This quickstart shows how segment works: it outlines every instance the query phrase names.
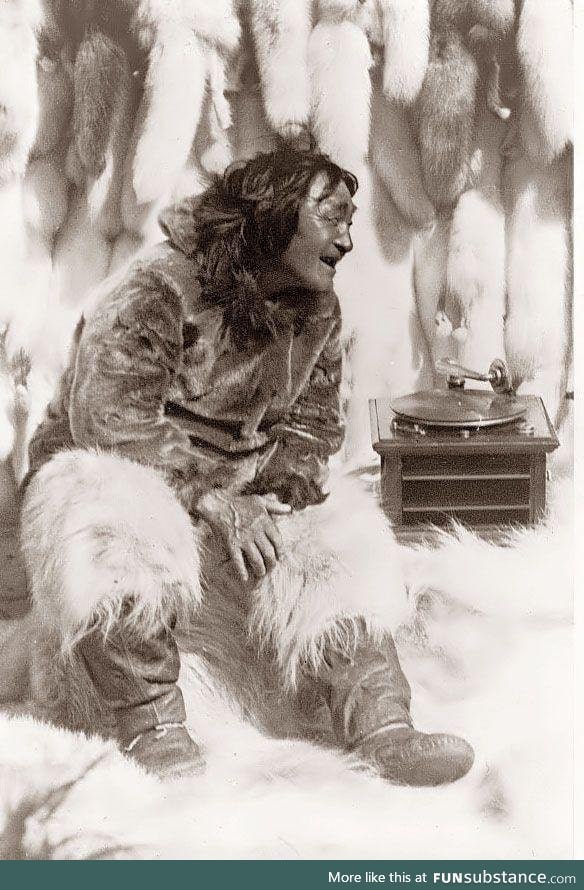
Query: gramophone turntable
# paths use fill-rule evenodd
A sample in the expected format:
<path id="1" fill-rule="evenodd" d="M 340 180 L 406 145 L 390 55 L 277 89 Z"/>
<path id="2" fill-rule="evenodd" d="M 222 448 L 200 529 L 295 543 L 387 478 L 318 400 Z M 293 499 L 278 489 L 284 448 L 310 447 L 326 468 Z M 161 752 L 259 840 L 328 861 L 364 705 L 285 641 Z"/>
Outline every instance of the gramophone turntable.
<path id="1" fill-rule="evenodd" d="M 447 376 L 447 388 L 416 392 L 399 398 L 369 400 L 373 446 L 381 458 L 381 492 L 383 505 L 399 538 L 407 541 L 429 536 L 438 527 L 448 526 L 452 520 L 470 527 L 482 536 L 495 540 L 510 526 L 532 525 L 544 515 L 546 495 L 546 455 L 558 447 L 559 442 L 541 399 L 532 395 L 515 395 L 506 364 L 497 358 L 485 374 L 462 367 L 450 358 L 437 362 L 436 369 Z M 465 380 L 487 381 L 492 389 L 465 389 Z"/>

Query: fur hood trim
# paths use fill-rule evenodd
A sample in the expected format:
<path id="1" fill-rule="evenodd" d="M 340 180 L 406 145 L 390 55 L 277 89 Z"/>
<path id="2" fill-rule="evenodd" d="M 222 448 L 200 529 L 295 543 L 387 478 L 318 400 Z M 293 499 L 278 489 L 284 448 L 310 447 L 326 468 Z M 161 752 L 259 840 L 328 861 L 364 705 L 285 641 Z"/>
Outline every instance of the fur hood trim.
<path id="1" fill-rule="evenodd" d="M 227 237 L 244 232 L 247 217 L 243 208 L 211 206 L 207 195 L 190 196 L 165 210 L 159 218 L 160 226 L 172 245 L 200 266 L 197 277 L 201 285 L 203 300 L 222 309 L 224 326 L 228 328 L 237 345 L 244 347 L 251 342 L 277 339 L 286 330 L 300 331 L 307 321 L 332 317 L 338 302 L 334 291 L 318 294 L 299 288 L 291 288 L 278 294 L 277 298 L 267 297 L 262 291 L 254 274 L 243 266 L 238 270 L 231 269 L 229 279 L 218 271 L 219 263 L 213 268 L 213 254 L 209 251 L 204 259 L 201 241 L 201 226 L 209 222 L 211 216 L 219 250 L 223 247 L 222 232 Z"/>

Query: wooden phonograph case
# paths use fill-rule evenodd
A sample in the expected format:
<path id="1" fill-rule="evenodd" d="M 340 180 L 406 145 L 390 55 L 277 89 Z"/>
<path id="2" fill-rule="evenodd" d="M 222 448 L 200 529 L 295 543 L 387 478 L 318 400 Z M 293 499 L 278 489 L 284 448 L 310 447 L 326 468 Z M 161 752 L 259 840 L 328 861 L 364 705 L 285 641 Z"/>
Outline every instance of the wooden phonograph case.
<path id="1" fill-rule="evenodd" d="M 494 360 L 486 374 L 463 368 L 450 358 L 437 363 L 437 370 L 447 375 L 447 388 L 423 391 L 392 399 L 370 399 L 370 412 L 373 446 L 381 458 L 381 489 L 382 503 L 398 536 L 404 540 L 426 537 L 437 527 L 444 527 L 455 521 L 471 527 L 481 535 L 495 540 L 513 525 L 529 525 L 538 521 L 544 513 L 546 493 L 546 456 L 560 444 L 540 397 L 515 395 L 505 362 Z M 491 390 L 465 389 L 466 379 L 490 382 Z"/>

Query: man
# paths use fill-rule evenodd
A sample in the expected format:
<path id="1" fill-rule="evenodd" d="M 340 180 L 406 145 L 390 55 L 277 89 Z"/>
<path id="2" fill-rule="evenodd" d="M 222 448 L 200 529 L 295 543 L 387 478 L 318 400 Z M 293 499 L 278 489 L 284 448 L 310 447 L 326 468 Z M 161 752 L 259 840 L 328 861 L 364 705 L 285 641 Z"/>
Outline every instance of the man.
<path id="1" fill-rule="evenodd" d="M 352 249 L 350 230 L 357 180 L 323 155 L 309 151 L 283 149 L 232 165 L 200 198 L 186 200 L 164 214 L 162 223 L 169 240 L 111 285 L 81 330 L 75 355 L 55 401 L 31 446 L 31 475 L 23 506 L 23 541 L 46 668 L 39 693 L 53 719 L 112 735 L 126 752 L 161 777 L 202 769 L 203 753 L 186 731 L 184 702 L 177 682 L 180 661 L 174 631 L 184 633 L 213 667 L 212 648 L 201 634 L 199 617 L 203 608 L 219 627 L 227 655 L 237 627 L 245 625 L 256 652 L 270 652 L 277 681 L 287 690 L 310 689 L 327 707 L 336 743 L 371 764 L 389 781 L 422 785 L 453 781 L 466 773 L 474 760 L 471 746 L 453 735 L 426 735 L 413 729 L 409 709 L 410 691 L 390 633 L 405 599 L 393 540 L 379 510 L 353 488 L 340 510 L 335 491 L 327 502 L 327 460 L 342 445 L 340 308 L 332 287 L 337 263 Z"/>

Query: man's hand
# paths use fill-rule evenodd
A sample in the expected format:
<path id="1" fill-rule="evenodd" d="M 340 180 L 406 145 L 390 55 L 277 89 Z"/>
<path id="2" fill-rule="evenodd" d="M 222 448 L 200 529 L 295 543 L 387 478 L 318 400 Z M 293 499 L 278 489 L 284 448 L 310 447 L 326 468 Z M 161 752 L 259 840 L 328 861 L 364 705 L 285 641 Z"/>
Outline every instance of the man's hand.
<path id="1" fill-rule="evenodd" d="M 274 495 L 231 495 L 218 491 L 213 491 L 204 496 L 197 504 L 198 511 L 201 516 L 220 537 L 229 553 L 242 580 L 248 581 L 250 573 L 257 578 L 261 578 L 273 567 L 283 554 L 283 541 L 272 516 L 291 513 L 291 507 L 281 502 Z"/>

